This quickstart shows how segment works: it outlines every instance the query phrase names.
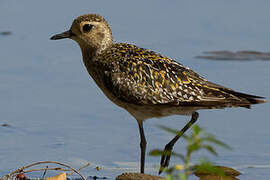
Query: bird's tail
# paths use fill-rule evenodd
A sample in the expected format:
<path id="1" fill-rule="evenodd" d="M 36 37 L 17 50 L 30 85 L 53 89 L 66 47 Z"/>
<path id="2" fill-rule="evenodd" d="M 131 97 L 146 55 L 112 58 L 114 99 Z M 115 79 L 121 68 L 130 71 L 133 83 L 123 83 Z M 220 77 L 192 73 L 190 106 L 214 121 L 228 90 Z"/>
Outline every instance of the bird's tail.
<path id="1" fill-rule="evenodd" d="M 268 101 L 264 98 L 266 97 L 263 97 L 252 95 L 239 92 L 233 91 L 228 89 L 224 89 L 222 90 L 233 95 L 242 99 L 248 100 L 247 101 L 251 104 L 259 104 L 267 102 Z M 249 106 L 248 107 L 249 109 Z"/>

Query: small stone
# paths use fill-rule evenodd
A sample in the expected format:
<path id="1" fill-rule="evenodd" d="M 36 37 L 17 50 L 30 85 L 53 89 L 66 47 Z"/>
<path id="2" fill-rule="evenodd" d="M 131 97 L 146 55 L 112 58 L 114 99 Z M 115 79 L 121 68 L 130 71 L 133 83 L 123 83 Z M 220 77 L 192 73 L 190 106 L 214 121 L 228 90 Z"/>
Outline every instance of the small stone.
<path id="1" fill-rule="evenodd" d="M 0 126 L 4 127 L 10 127 L 10 125 L 6 123 L 5 123 Z"/>
<path id="2" fill-rule="evenodd" d="M 241 174 L 239 171 L 233 169 L 233 168 L 222 166 L 214 166 L 217 168 L 221 169 L 227 177 L 228 176 L 234 177 L 237 176 Z M 212 174 L 208 172 L 199 171 L 195 171 L 194 173 L 197 177 L 201 177 L 205 176 L 210 175 L 214 176 L 216 174 Z"/>
<path id="3" fill-rule="evenodd" d="M 1 35 L 9 35 L 13 34 L 9 31 L 2 31 L 4 32 L 0 32 Z"/>
<path id="4" fill-rule="evenodd" d="M 118 180 L 166 180 L 165 178 L 158 176 L 151 175 L 139 173 L 124 173 L 120 175 L 115 179 Z"/>
<path id="5" fill-rule="evenodd" d="M 211 175 L 208 175 L 200 177 L 200 179 L 198 180 L 239 180 L 239 179 L 234 177 L 228 176 L 223 177 L 219 176 Z"/>

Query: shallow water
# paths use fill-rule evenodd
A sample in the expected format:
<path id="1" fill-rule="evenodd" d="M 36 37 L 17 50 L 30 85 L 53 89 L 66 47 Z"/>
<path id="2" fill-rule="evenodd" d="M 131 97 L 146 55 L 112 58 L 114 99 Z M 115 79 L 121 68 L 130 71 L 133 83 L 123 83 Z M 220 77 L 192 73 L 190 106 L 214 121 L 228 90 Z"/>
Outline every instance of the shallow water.
<path id="1" fill-rule="evenodd" d="M 139 46 L 152 49 L 177 60 L 185 65 L 190 67 L 211 81 L 248 93 L 260 95 L 270 99 L 270 78 L 269 73 L 270 63 L 262 61 L 241 62 L 237 61 L 210 61 L 193 58 L 203 51 L 220 50 L 254 50 L 268 52 L 270 47 L 269 34 L 270 28 L 269 19 L 270 13 L 269 9 L 270 1 L 254 1 L 250 0 L 228 1 L 212 1 L 208 0 L 193 2 L 187 0 L 181 1 L 164 1 L 148 0 L 126 1 L 122 0 L 106 1 L 97 0 L 68 2 L 63 0 L 55 1 L 50 0 L 37 2 L 33 0 L 20 1 L 12 0 L 2 0 L 0 4 L 0 32 L 11 32 L 9 36 L 0 35 L 0 124 L 8 123 L 11 127 L 0 127 L 0 176 L 31 162 L 49 160 L 65 162 L 75 167 L 79 167 L 86 162 L 92 162 L 92 167 L 84 169 L 83 173 L 88 176 L 105 176 L 112 179 L 123 172 L 129 170 L 138 171 L 139 153 L 139 139 L 136 121 L 125 111 L 117 107 L 107 100 L 88 75 L 82 63 L 80 49 L 72 40 L 54 41 L 49 41 L 50 36 L 68 29 L 75 17 L 87 13 L 98 13 L 104 16 L 110 24 L 116 41 L 134 43 Z M 250 110 L 246 109 L 233 109 L 201 111 L 198 124 L 205 129 L 233 147 L 232 152 L 218 147 L 219 157 L 214 157 L 202 151 L 195 155 L 193 162 L 199 157 L 205 156 L 220 165 L 233 167 L 243 173 L 239 179 L 270 179 L 270 150 L 269 130 L 270 122 L 267 112 L 270 107 L 270 103 L 256 106 Z M 148 120 L 145 124 L 145 130 L 148 141 L 148 150 L 156 148 L 162 148 L 172 136 L 160 130 L 156 125 L 161 124 L 171 127 L 182 127 L 190 117 L 174 116 L 168 118 Z M 158 164 L 159 158 L 147 157 L 147 172 L 155 175 L 156 171 L 152 166 Z M 185 144 L 179 140 L 174 151 L 183 152 Z M 102 170 L 98 172 L 93 168 L 97 165 L 102 166 Z M 178 159 L 173 159 L 172 163 L 179 163 Z"/>

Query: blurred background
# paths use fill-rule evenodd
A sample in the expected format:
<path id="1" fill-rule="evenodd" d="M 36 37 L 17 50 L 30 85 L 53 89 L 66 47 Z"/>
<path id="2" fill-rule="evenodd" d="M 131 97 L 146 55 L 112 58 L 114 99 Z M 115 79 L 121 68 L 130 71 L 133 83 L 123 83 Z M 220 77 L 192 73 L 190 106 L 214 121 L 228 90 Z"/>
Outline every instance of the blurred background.
<path id="1" fill-rule="evenodd" d="M 118 175 L 129 170 L 139 171 L 139 135 L 137 123 L 126 111 L 117 107 L 108 100 L 96 86 L 84 68 L 79 47 L 72 40 L 52 41 L 48 40 L 52 35 L 68 30 L 74 18 L 80 15 L 88 13 L 97 13 L 105 17 L 110 25 L 116 42 L 127 42 L 162 53 L 193 69 L 209 80 L 240 91 L 265 97 L 270 100 L 270 78 L 269 74 L 270 62 L 257 60 L 251 61 L 217 61 L 193 58 L 204 51 L 221 50 L 237 51 L 242 50 L 253 50 L 265 52 L 269 52 L 270 43 L 269 34 L 270 1 L 266 0 L 255 1 L 251 0 L 223 0 L 219 1 L 207 0 L 201 1 L 179 0 L 164 1 L 158 0 L 136 1 L 116 0 L 112 1 L 98 0 L 85 1 L 85 0 L 70 1 L 0 0 L 0 126 L 0 172 L 0 176 L 29 163 L 37 161 L 50 160 L 64 162 L 76 167 L 81 167 L 85 162 L 89 162 L 93 165 L 83 171 L 86 176 L 104 176 L 113 179 Z M 218 147 L 219 157 L 214 157 L 203 151 L 194 156 L 194 164 L 198 157 L 207 156 L 211 160 L 219 165 L 230 166 L 244 173 L 238 178 L 247 180 L 270 179 L 270 124 L 268 112 L 270 107 L 269 103 L 255 106 L 250 110 L 241 108 L 220 110 L 210 110 L 200 111 L 199 125 L 232 147 L 232 152 Z M 145 130 L 148 142 L 148 149 L 161 148 L 171 139 L 172 135 L 162 131 L 156 125 L 163 125 L 181 129 L 190 118 L 183 116 L 173 116 L 167 118 L 148 120 L 145 124 Z M 155 168 L 161 159 L 147 156 L 146 161 L 147 173 L 158 174 Z M 185 144 L 181 139 L 173 149 L 178 152 L 184 152 Z M 102 171 L 96 172 L 95 166 L 103 167 Z M 177 159 L 172 159 L 172 164 L 181 162 Z"/>

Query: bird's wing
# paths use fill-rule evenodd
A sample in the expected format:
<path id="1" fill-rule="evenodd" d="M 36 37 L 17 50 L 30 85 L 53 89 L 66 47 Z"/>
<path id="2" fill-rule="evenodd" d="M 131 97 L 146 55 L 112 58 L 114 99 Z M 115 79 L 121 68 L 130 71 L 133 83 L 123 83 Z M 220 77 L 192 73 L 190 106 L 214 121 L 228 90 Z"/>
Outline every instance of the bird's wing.
<path id="1" fill-rule="evenodd" d="M 200 76 L 192 70 L 173 60 L 155 52 L 137 47 L 133 45 L 123 44 L 116 44 L 108 53 L 108 57 L 105 58 L 112 68 L 105 72 L 105 84 L 108 89 L 114 96 L 123 101 L 130 103 L 142 105 L 167 104 L 178 105 L 207 106 L 211 107 L 216 105 L 225 106 L 244 106 L 251 103 L 249 101 L 232 93 L 233 90 L 210 82 Z"/>

